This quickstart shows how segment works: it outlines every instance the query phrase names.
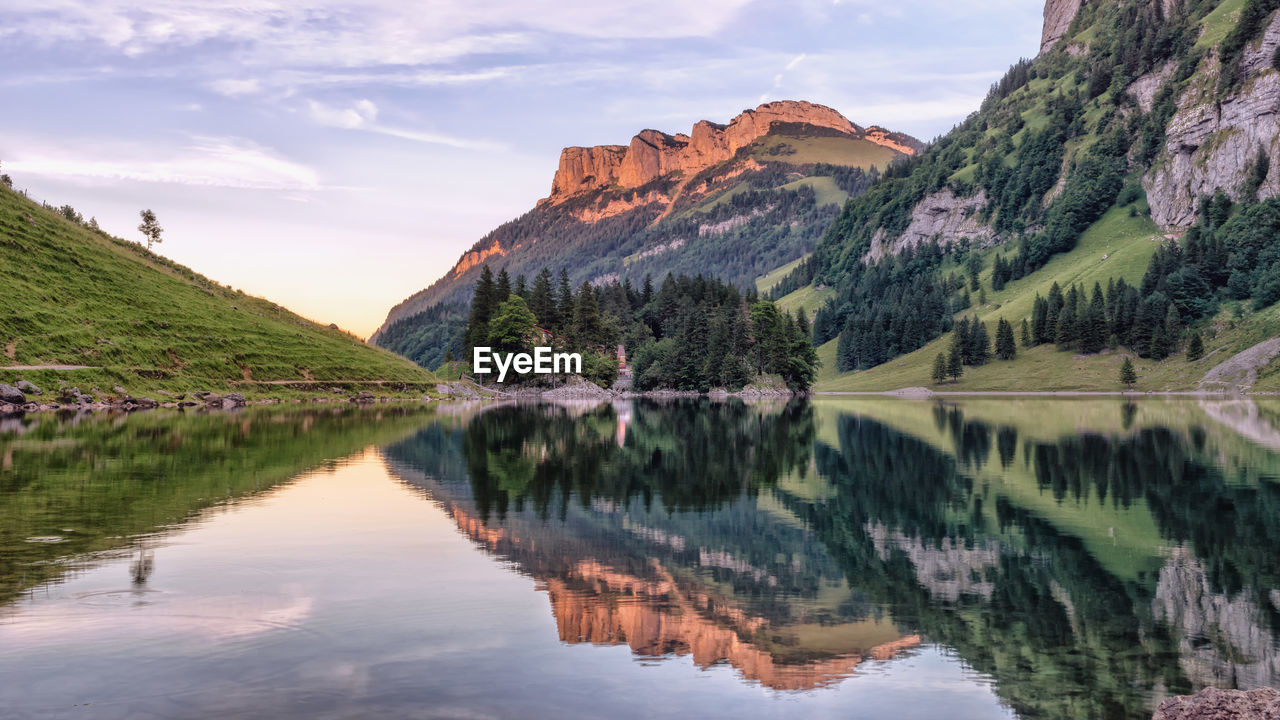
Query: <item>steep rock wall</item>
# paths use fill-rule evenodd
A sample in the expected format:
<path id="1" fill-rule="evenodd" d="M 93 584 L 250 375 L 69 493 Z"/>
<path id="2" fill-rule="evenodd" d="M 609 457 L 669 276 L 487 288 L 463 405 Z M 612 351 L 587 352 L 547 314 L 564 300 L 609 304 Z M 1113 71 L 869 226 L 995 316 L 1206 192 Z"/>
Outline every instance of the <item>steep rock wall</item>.
<path id="1" fill-rule="evenodd" d="M 1084 4 L 1084 0 L 1047 0 L 1043 13 L 1044 20 L 1040 52 L 1043 53 L 1051 49 L 1066 33 L 1080 8 Z"/>
<path id="2" fill-rule="evenodd" d="M 1211 54 L 1201 68 L 1212 68 L 1214 72 L 1206 73 L 1202 83 L 1193 83 L 1179 99 L 1178 108 L 1166 131 L 1166 149 L 1142 181 L 1152 209 L 1152 218 L 1161 225 L 1183 227 L 1193 223 L 1199 199 L 1221 189 L 1234 199 L 1240 199 L 1240 190 L 1252 169 L 1259 150 L 1264 148 L 1273 160 L 1280 151 L 1280 73 L 1270 67 L 1270 60 L 1280 42 L 1280 12 L 1272 16 L 1261 43 L 1250 47 L 1241 59 L 1244 81 L 1240 89 L 1228 97 L 1216 101 L 1204 87 L 1216 87 L 1218 55 Z M 1259 199 L 1280 194 L 1280 163 L 1272 162 L 1270 171 L 1259 192 Z"/>
<path id="3" fill-rule="evenodd" d="M 983 242 L 994 239 L 994 233 L 989 226 L 980 221 L 976 215 L 987 205 L 986 191 L 980 190 L 975 196 L 959 197 L 948 187 L 923 198 L 913 209 L 911 221 L 905 231 L 896 238 L 888 238 L 881 228 L 873 238 L 871 246 L 864 260 L 871 262 L 876 261 L 889 254 L 895 254 L 931 240 L 936 240 L 944 247 L 966 238 L 974 241 Z"/>

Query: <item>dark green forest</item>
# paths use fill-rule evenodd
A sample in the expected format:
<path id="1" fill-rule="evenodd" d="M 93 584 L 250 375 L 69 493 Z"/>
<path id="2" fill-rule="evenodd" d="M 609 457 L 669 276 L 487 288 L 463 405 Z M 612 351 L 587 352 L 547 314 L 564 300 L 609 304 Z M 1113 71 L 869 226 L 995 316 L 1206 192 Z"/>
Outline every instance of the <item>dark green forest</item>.
<path id="1" fill-rule="evenodd" d="M 777 376 L 793 391 L 807 391 L 819 369 L 816 351 L 810 342 L 811 328 L 802 311 L 793 316 L 752 293 L 744 294 L 730 284 L 702 276 L 668 275 L 656 289 L 648 276 L 637 290 L 629 280 L 595 286 L 586 281 L 573 290 L 567 270 L 562 269 L 556 281 L 549 269 L 543 268 L 530 284 L 522 274 L 512 281 L 505 268 L 495 276 L 487 265 L 481 271 L 460 343 L 465 353 L 457 360 L 468 361 L 473 347 L 490 347 L 499 352 L 528 352 L 538 344 L 583 354 L 583 376 L 605 388 L 613 384 L 617 376 L 616 347 L 621 344 L 629 355 L 636 391 L 669 390 L 704 392 L 720 387 L 735 392 L 762 376 Z"/>

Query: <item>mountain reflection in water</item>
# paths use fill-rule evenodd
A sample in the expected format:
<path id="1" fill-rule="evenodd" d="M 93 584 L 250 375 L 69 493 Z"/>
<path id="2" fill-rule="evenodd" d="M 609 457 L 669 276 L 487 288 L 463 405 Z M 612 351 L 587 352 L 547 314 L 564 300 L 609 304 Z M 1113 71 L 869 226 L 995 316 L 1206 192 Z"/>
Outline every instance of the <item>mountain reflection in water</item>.
<path id="1" fill-rule="evenodd" d="M 106 717 L 189 708 L 192 715 L 256 708 L 279 717 L 459 715 L 592 716 L 603 694 L 623 698 L 618 714 L 648 717 L 679 706 L 701 715 L 896 713 L 902 717 L 1147 718 L 1160 698 L 1208 687 L 1280 687 L 1280 416 L 1275 405 L 1251 401 L 972 399 L 956 402 L 826 398 L 785 402 L 643 401 L 577 405 L 473 403 L 422 410 L 343 409 L 9 419 L 0 426 L 0 698 L 19 717 L 71 716 L 56 700 L 125 693 L 93 714 Z M 133 656 L 146 669 L 129 693 L 93 680 Z"/>
<path id="2" fill-rule="evenodd" d="M 855 673 L 865 659 L 889 659 L 927 643 L 939 643 L 994 680 L 999 697 L 1025 718 L 1146 718 L 1160 698 L 1209 686 L 1251 688 L 1280 684 L 1280 482 L 1280 460 L 1265 441 L 1274 414 L 1251 403 L 972 401 L 960 404 L 823 399 L 764 408 L 733 402 L 636 403 L 622 424 L 614 407 L 503 406 L 479 413 L 451 434 L 434 427 L 385 451 L 394 472 L 441 504 L 470 539 L 534 577 L 548 596 L 562 642 L 626 645 L 640 658 L 690 654 L 700 668 L 728 662 L 747 680 L 783 691 L 823 687 Z"/>

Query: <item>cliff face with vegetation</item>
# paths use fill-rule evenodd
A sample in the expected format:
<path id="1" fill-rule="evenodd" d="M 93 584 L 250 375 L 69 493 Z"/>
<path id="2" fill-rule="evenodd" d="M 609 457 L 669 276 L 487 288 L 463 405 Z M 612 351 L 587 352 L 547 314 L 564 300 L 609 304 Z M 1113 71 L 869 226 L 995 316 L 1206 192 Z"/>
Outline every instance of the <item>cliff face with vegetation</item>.
<path id="1" fill-rule="evenodd" d="M 1138 386 L 1187 390 L 1211 368 L 1195 364 L 1215 352 L 1228 359 L 1275 335 L 1275 303 L 1280 294 L 1280 247 L 1274 242 L 1280 173 L 1270 160 L 1280 148 L 1280 3 L 1275 0 L 1097 0 L 1086 2 L 1048 1 L 1040 56 L 1015 63 L 975 112 L 929 147 L 898 166 L 845 207 L 811 258 L 778 283 L 773 293 L 783 307 L 803 306 L 815 315 L 814 332 L 825 368 L 817 389 L 887 389 L 929 383 L 929 367 L 947 366 L 952 329 L 986 324 L 977 345 L 1002 324 L 1029 324 L 1026 333 L 1006 332 L 1006 362 L 1031 354 L 1043 368 L 1033 389 L 1114 389 L 1120 372 L 1111 359 L 1128 352 L 1157 363 L 1140 368 Z M 962 349 L 951 381 L 967 387 L 966 365 L 1001 389 L 1018 380 L 989 370 L 986 352 L 971 357 Z M 1056 311 L 1036 315 L 1046 293 L 1053 307 L 1074 288 L 1077 300 L 1065 321 Z M 1054 347 L 1096 358 L 1067 370 Z M 1185 353 L 1184 367 L 1172 369 L 1169 358 Z M 1260 364 L 1259 378 L 1275 374 Z"/>
<path id="2" fill-rule="evenodd" d="M 1192 82 L 1176 96 L 1176 109 L 1166 128 L 1165 148 L 1143 180 L 1154 219 L 1160 225 L 1184 227 L 1193 223 L 1199 200 L 1221 189 L 1236 201 L 1248 194 L 1264 199 L 1280 193 L 1280 165 L 1258 167 L 1259 152 L 1272 159 L 1280 153 L 1280 73 L 1276 71 L 1277 49 L 1280 45 L 1280 13 L 1273 13 L 1260 38 L 1250 40 L 1230 66 L 1241 80 L 1236 90 L 1219 92 L 1223 84 L 1222 49 L 1215 46 L 1206 56 Z M 1252 173 L 1260 173 L 1257 183 L 1250 185 Z"/>

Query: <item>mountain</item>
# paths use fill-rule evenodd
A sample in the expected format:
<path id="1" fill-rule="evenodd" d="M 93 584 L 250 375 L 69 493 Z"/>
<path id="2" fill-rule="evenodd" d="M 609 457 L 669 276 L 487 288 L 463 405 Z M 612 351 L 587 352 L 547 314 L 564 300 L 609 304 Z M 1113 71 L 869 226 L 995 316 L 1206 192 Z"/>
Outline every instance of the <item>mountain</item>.
<path id="1" fill-rule="evenodd" d="M 445 352 L 436 338 L 457 314 L 456 305 L 468 301 L 480 268 L 485 263 L 531 278 L 545 266 L 556 272 L 567 267 L 572 282 L 660 277 L 671 271 L 712 274 L 743 286 L 767 271 L 795 260 L 811 250 L 847 198 L 862 193 L 893 161 L 911 156 L 923 146 L 914 138 L 882 128 L 857 126 L 831 108 L 807 102 L 778 101 L 745 111 L 725 125 L 701 121 L 687 134 L 671 134 L 644 129 L 626 145 L 564 148 L 548 195 L 530 212 L 496 229 L 473 246 L 443 278 L 393 308 L 372 341 L 433 366 Z"/>
<path id="2" fill-rule="evenodd" d="M 23 378 L 45 389 L 44 399 L 55 398 L 62 383 L 99 397 L 121 395 L 112 389 L 119 384 L 130 394 L 235 390 L 249 397 L 294 397 L 339 385 L 350 390 L 373 388 L 371 381 L 389 381 L 417 395 L 434 386 L 434 375 L 387 351 L 370 346 L 344 331 L 307 320 L 272 302 L 226 287 L 130 242 L 109 236 L 68 206 L 56 210 L 33 202 L 20 193 L 0 184 L 0 265 L 5 279 L 0 304 L 0 383 L 12 384 Z M 48 366 L 84 366 L 73 370 Z"/>
<path id="3" fill-rule="evenodd" d="M 1280 150 L 1280 4 L 1274 0 L 1048 0 L 1039 56 L 1014 64 L 969 118 L 848 203 L 812 255 L 778 282 L 774 295 L 785 308 L 804 307 L 815 314 L 814 331 L 824 365 L 819 390 L 881 390 L 930 384 L 935 359 L 970 339 L 955 330 L 981 324 L 992 337 L 1003 320 L 1019 331 L 1026 321 L 1030 343 L 1017 343 L 1015 361 L 992 362 L 978 356 L 948 389 L 1117 389 L 1121 359 L 1138 355 L 1138 388 L 1223 387 L 1214 366 L 1238 355 L 1250 363 L 1235 386 L 1274 384 L 1280 368 L 1262 343 L 1280 335 L 1280 172 L 1270 161 Z"/>

